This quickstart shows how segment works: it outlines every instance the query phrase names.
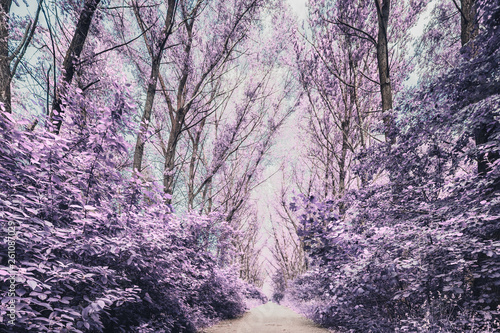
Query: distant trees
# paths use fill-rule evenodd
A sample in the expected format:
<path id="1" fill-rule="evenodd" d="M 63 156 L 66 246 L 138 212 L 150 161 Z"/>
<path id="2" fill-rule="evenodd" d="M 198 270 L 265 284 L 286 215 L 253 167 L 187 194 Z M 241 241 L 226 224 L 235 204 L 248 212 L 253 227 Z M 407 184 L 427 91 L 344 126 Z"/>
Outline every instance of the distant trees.
<path id="1" fill-rule="evenodd" d="M 13 41 L 10 37 L 12 28 L 18 29 L 22 28 L 13 24 L 9 18 L 11 14 L 12 0 L 2 0 L 0 3 L 0 101 L 3 105 L 5 112 L 12 113 L 12 103 L 11 84 L 18 67 L 26 52 L 33 38 L 37 25 L 42 5 L 39 1 L 34 18 L 28 22 L 24 29 L 19 44 L 13 49 L 9 49 L 9 42 L 11 45 Z"/>
<path id="2" fill-rule="evenodd" d="M 415 49 L 415 72 L 414 77 L 418 79 L 420 85 L 438 77 L 448 70 L 455 64 L 459 57 L 460 41 L 460 21 L 458 18 L 459 13 L 452 1 L 448 2 L 436 2 L 433 7 L 429 8 L 429 19 L 422 31 L 422 35 L 418 39 L 414 41 Z"/>
<path id="3" fill-rule="evenodd" d="M 367 120 L 373 112 L 373 83 L 368 76 L 373 69 L 372 64 L 374 60 L 367 49 L 368 45 L 352 36 L 343 34 L 343 30 L 338 25 L 325 23 L 323 17 L 318 17 L 314 22 L 313 30 L 315 34 L 310 42 L 312 46 L 310 53 L 304 60 L 300 60 L 301 81 L 309 101 L 308 112 L 308 125 L 313 145 L 310 155 L 314 165 L 321 170 L 317 177 L 324 180 L 324 197 L 330 199 L 342 197 L 346 189 L 349 189 L 354 179 L 350 173 L 353 154 L 361 148 L 366 148 L 367 143 L 372 139 L 368 131 Z"/>
<path id="4" fill-rule="evenodd" d="M 273 258 L 273 263 L 274 273 L 272 277 L 274 289 L 274 293 L 283 298 L 288 285 L 290 282 L 306 272 L 310 266 L 309 258 L 306 253 L 306 246 L 303 238 L 298 235 L 300 227 L 299 222 L 294 213 L 293 209 L 286 200 L 288 194 L 286 188 L 282 188 L 281 196 L 274 198 L 275 202 L 273 209 L 276 217 L 270 217 L 271 221 L 271 234 L 273 237 L 273 243 L 270 247 Z"/>

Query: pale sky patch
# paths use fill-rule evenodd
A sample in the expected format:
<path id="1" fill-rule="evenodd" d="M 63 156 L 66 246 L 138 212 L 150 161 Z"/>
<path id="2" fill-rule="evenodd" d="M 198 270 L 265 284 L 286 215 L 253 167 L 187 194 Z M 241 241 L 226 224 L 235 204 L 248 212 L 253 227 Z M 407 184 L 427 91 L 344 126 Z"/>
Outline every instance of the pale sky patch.
<path id="1" fill-rule="evenodd" d="M 299 19 L 303 20 L 306 18 L 307 12 L 307 8 L 306 6 L 307 0 L 286 0 L 292 9 L 294 13 L 298 16 Z"/>

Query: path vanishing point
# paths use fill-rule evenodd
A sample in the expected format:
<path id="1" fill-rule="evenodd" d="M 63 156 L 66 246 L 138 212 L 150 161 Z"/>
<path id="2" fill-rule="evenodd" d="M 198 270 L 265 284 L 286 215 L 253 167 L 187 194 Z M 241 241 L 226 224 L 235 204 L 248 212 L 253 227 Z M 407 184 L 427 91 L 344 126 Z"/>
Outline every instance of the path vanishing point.
<path id="1" fill-rule="evenodd" d="M 270 302 L 263 305 L 253 308 L 245 313 L 241 318 L 223 321 L 216 325 L 202 330 L 202 333 L 292 333 L 327 333 L 332 331 L 319 327 L 310 320 L 286 307 Z"/>

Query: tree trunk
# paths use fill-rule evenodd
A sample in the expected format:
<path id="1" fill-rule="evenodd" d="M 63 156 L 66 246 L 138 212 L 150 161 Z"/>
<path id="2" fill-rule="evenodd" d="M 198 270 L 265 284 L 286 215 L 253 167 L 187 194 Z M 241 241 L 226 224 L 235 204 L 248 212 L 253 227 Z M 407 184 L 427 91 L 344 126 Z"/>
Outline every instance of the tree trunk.
<path id="1" fill-rule="evenodd" d="M 346 166 L 347 152 L 349 148 L 349 134 L 350 120 L 347 114 L 345 114 L 344 119 L 341 123 L 342 137 L 342 146 L 341 155 L 339 161 L 339 189 L 338 191 L 339 197 L 341 200 L 344 195 L 346 187 Z M 340 202 L 339 207 L 339 211 L 340 215 L 344 215 L 345 211 L 345 206 L 343 202 Z"/>
<path id="2" fill-rule="evenodd" d="M 50 115 L 50 119 L 53 132 L 57 134 L 59 133 L 62 123 L 62 98 L 64 94 L 65 86 L 71 84 L 75 71 L 75 63 L 79 58 L 83 49 L 94 14 L 100 1 L 101 0 L 86 0 L 78 21 L 73 37 L 64 59 L 63 64 L 63 75 L 62 84 L 56 92 L 52 105 L 52 109 Z"/>
<path id="3" fill-rule="evenodd" d="M 204 118 L 201 122 L 198 130 L 197 128 L 195 133 L 191 137 L 192 146 L 192 150 L 189 167 L 188 190 L 188 208 L 192 210 L 194 206 L 195 194 L 195 179 L 197 166 L 199 159 L 198 155 L 200 143 L 202 135 L 202 130 L 205 124 L 206 118 Z"/>
<path id="4" fill-rule="evenodd" d="M 353 87 L 351 91 L 352 104 L 354 104 L 356 112 L 356 123 L 358 128 L 360 145 L 363 151 L 366 150 L 367 146 L 365 137 L 364 120 L 362 113 L 358 88 L 358 67 L 357 63 L 355 63 L 351 52 L 349 52 L 349 65 L 352 73 L 353 81 Z M 361 172 L 360 179 L 362 188 L 366 186 L 367 182 L 366 176 Z"/>
<path id="5" fill-rule="evenodd" d="M 329 198 L 330 194 L 334 191 L 334 189 L 330 190 L 331 183 L 334 183 L 333 175 L 330 166 L 332 163 L 332 154 L 330 150 L 330 143 L 328 139 L 326 142 L 326 158 L 325 169 L 325 173 L 324 192 L 325 190 L 324 197 L 325 199 Z M 330 175 L 332 178 L 331 182 L 330 180 Z M 333 151 L 333 146 L 332 149 Z"/>
<path id="6" fill-rule="evenodd" d="M 156 56 L 152 63 L 150 76 L 147 89 L 147 93 L 145 105 L 143 114 L 141 118 L 141 122 L 139 132 L 137 136 L 135 149 L 134 151 L 133 170 L 138 172 L 142 172 L 142 164 L 144 153 L 144 148 L 146 140 L 146 136 L 151 118 L 154 101 L 154 99 L 156 92 L 156 87 L 158 79 L 160 68 L 160 60 Z"/>
<path id="7" fill-rule="evenodd" d="M 467 44 L 477 36 L 478 32 L 477 15 L 476 0 L 461 0 L 461 45 L 463 46 Z M 491 124 L 495 124 L 493 115 L 490 113 L 487 118 L 491 118 L 485 120 L 474 129 L 474 136 L 476 147 L 485 144 L 490 141 Z M 490 170 L 489 163 L 498 159 L 498 154 L 490 154 L 489 161 L 485 153 L 479 153 L 477 159 L 477 168 L 478 174 L 484 176 Z M 473 44 L 470 49 L 474 49 Z"/>
<path id="8" fill-rule="evenodd" d="M 158 79 L 160 72 L 160 66 L 163 53 L 167 41 L 171 33 L 173 24 L 176 5 L 177 0 L 168 0 L 168 7 L 162 39 L 157 46 L 158 48 L 156 55 L 153 47 L 150 50 L 152 61 L 150 77 L 148 84 L 146 100 L 143 114 L 141 118 L 141 122 L 139 132 L 137 136 L 135 149 L 134 152 L 133 169 L 140 173 L 142 170 L 142 164 L 144 153 L 144 146 L 146 141 L 146 137 L 151 117 Z M 142 31 L 144 33 L 146 29 L 142 25 L 138 11 L 135 9 L 137 18 Z"/>
<path id="9" fill-rule="evenodd" d="M 11 113 L 11 89 L 10 87 L 11 75 L 9 53 L 8 45 L 9 39 L 9 14 L 12 0 L 0 0 L 0 103 L 3 103 L 5 112 Z"/>
<path id="10" fill-rule="evenodd" d="M 212 211 L 213 198 L 212 197 L 212 185 L 211 187 L 212 182 L 211 177 L 210 180 L 209 178 L 204 186 L 202 198 L 202 203 L 200 209 L 200 214 L 202 214 L 204 209 L 205 209 L 205 214 L 210 214 Z M 205 206 L 207 206 L 206 210 Z"/>
<path id="11" fill-rule="evenodd" d="M 170 132 L 169 139 L 167 145 L 164 167 L 164 178 L 163 176 L 164 193 L 169 195 L 173 195 L 174 184 L 175 176 L 175 161 L 177 145 L 179 140 L 180 134 L 182 130 L 184 124 L 184 120 L 185 114 L 182 108 L 177 111 L 177 116 L 176 116 Z M 171 199 L 167 199 L 167 203 L 171 204 Z"/>
<path id="12" fill-rule="evenodd" d="M 474 133 L 476 147 L 487 143 L 492 140 L 490 135 L 498 131 L 498 122 L 495 121 L 491 112 L 488 116 L 489 119 L 485 119 L 479 126 L 475 128 Z M 483 176 L 487 174 L 491 169 L 490 164 L 499 159 L 499 155 L 498 151 L 490 151 L 489 154 L 483 153 L 479 153 L 477 159 L 477 170 L 479 175 Z M 487 123 L 487 120 L 491 121 Z"/>
<path id="13" fill-rule="evenodd" d="M 476 0 L 461 0 L 461 45 L 463 46 L 466 44 L 478 34 L 477 13 Z"/>
<path id="14" fill-rule="evenodd" d="M 388 43 L 387 33 L 390 13 L 390 7 L 391 3 L 390 0 L 375 0 L 377 9 L 378 25 L 377 55 L 379 75 L 380 88 L 382 103 L 382 110 L 386 142 L 394 143 L 394 138 L 392 134 L 393 126 L 393 119 L 392 110 L 393 106 L 392 93 L 390 78 Z"/>
<path id="15" fill-rule="evenodd" d="M 178 141 L 184 126 L 185 117 L 190 108 L 190 104 L 186 106 L 186 90 L 188 79 L 190 74 L 189 67 L 189 59 L 191 54 L 192 40 L 192 31 L 194 24 L 194 17 L 196 17 L 196 9 L 193 13 L 193 18 L 189 21 L 184 11 L 185 20 L 184 22 L 188 36 L 188 41 L 184 49 L 185 53 L 185 61 L 183 71 L 177 89 L 177 109 L 175 112 L 166 151 L 164 167 L 164 177 L 163 181 L 164 187 L 164 192 L 169 195 L 173 195 L 175 176 L 175 160 Z M 167 203 L 171 203 L 171 199 L 167 199 Z"/>

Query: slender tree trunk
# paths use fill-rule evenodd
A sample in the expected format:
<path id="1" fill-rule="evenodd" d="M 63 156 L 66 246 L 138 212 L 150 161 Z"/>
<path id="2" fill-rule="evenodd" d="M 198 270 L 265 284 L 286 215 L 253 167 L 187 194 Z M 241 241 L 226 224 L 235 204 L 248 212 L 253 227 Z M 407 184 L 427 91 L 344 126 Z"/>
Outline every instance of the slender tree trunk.
<path id="1" fill-rule="evenodd" d="M 491 136 L 494 132 L 498 131 L 498 122 L 494 118 L 492 114 L 488 114 L 486 119 L 477 127 L 475 128 L 474 133 L 476 147 L 487 143 L 491 140 Z M 489 154 L 483 153 L 478 153 L 477 164 L 477 168 L 478 174 L 483 176 L 487 174 L 491 169 L 490 163 L 494 162 L 499 159 L 499 154 L 497 150 L 497 152 L 489 152 Z M 490 122 L 486 123 L 488 119 Z"/>
<path id="2" fill-rule="evenodd" d="M 154 57 L 151 68 L 151 71 L 149 80 L 147 90 L 146 100 L 143 114 L 141 118 L 141 122 L 139 132 L 137 136 L 135 149 L 134 151 L 133 170 L 140 172 L 142 171 L 142 164 L 144 153 L 144 148 L 146 140 L 146 136 L 151 118 L 155 95 L 156 93 L 156 87 L 160 70 L 160 57 Z"/>
<path id="3" fill-rule="evenodd" d="M 357 125 L 359 130 L 360 142 L 362 149 L 366 149 L 366 144 L 364 126 L 364 119 L 362 115 L 361 107 L 359 99 L 358 85 L 357 78 L 357 72 L 356 67 L 353 68 L 354 72 L 353 93 L 353 97 L 356 109 Z"/>
<path id="4" fill-rule="evenodd" d="M 208 214 L 212 212 L 212 206 L 213 202 L 212 193 L 212 185 L 211 187 L 212 182 L 211 177 L 206 183 L 203 190 L 202 205 L 200 209 L 200 213 L 202 213 L 204 208 L 206 204 L 208 206 L 207 207 L 204 214 Z"/>
<path id="5" fill-rule="evenodd" d="M 52 105 L 50 116 L 51 125 L 53 126 L 52 130 L 57 134 L 59 133 L 62 123 L 62 98 L 64 94 L 65 86 L 71 84 L 75 71 L 75 63 L 79 58 L 83 49 L 94 14 L 100 1 L 101 0 L 86 0 L 81 13 L 71 42 L 64 59 L 63 64 L 63 73 L 62 84 L 56 92 Z"/>
<path id="6" fill-rule="evenodd" d="M 185 114 L 183 108 L 178 110 L 173 124 L 170 133 L 167 145 L 164 167 L 164 178 L 163 176 L 164 193 L 169 195 L 173 195 L 174 184 L 175 176 L 175 162 L 176 152 L 177 146 L 182 128 L 184 124 L 184 120 Z M 167 203 L 169 203 L 172 201 L 168 198 Z"/>
<path id="7" fill-rule="evenodd" d="M 200 127 L 192 137 L 191 135 L 192 148 L 192 152 L 190 160 L 189 168 L 188 191 L 188 208 L 193 210 L 195 195 L 194 189 L 195 187 L 195 183 L 196 167 L 199 160 L 198 154 L 199 150 L 199 147 L 201 139 L 202 130 L 205 124 L 206 118 L 204 118 L 200 124 Z"/>
<path id="8" fill-rule="evenodd" d="M 175 167 L 175 160 L 178 141 L 183 128 L 186 115 L 191 105 L 185 105 L 186 99 L 186 88 L 189 76 L 189 59 L 191 54 L 192 40 L 192 31 L 194 24 L 194 18 L 196 15 L 196 11 L 193 12 L 194 17 L 190 20 L 185 17 L 185 25 L 188 36 L 188 42 L 184 49 L 185 53 L 185 60 L 182 77 L 181 76 L 177 90 L 177 108 L 168 140 L 165 158 L 164 169 L 164 177 L 163 181 L 164 187 L 164 192 L 169 195 L 173 195 L 175 175 L 174 169 Z M 167 203 L 169 204 L 171 199 L 167 199 Z"/>
<path id="9" fill-rule="evenodd" d="M 464 46 L 473 40 L 477 36 L 478 32 L 477 15 L 476 0 L 461 0 L 461 45 Z M 474 130 L 475 145 L 478 146 L 485 144 L 490 141 L 490 136 L 492 131 L 491 125 L 496 123 L 492 114 L 490 112 L 484 121 L 478 126 Z M 498 159 L 498 154 L 491 154 L 487 157 L 485 153 L 479 153 L 477 160 L 477 170 L 479 175 L 486 175 L 489 170 L 490 170 L 489 163 Z M 474 49 L 473 44 L 470 48 Z"/>
<path id="10" fill-rule="evenodd" d="M 351 51 L 349 54 L 350 61 L 349 59 L 349 65 L 351 69 L 353 77 L 353 87 L 351 91 L 352 104 L 354 104 L 356 112 L 356 123 L 358 128 L 360 144 L 362 149 L 365 150 L 367 147 L 365 136 L 364 121 L 364 117 L 363 117 L 359 98 L 358 77 L 358 67 L 355 63 Z M 361 185 L 363 187 L 365 187 L 367 182 L 365 175 L 363 173 L 360 175 Z"/>
<path id="11" fill-rule="evenodd" d="M 168 0 L 167 14 L 164 27 L 162 39 L 157 46 L 157 52 L 155 55 L 155 48 L 150 48 L 150 52 L 152 60 L 151 71 L 147 89 L 147 95 L 143 114 L 141 118 L 141 122 L 139 132 L 137 136 L 133 162 L 133 169 L 140 173 L 142 170 L 142 164 L 144 153 L 144 148 L 148 129 L 151 118 L 158 79 L 160 74 L 160 68 L 163 52 L 167 41 L 172 31 L 175 11 L 177 4 L 177 0 Z M 145 32 L 145 27 L 143 27 L 138 11 L 135 9 L 136 16 L 143 33 Z"/>
<path id="12" fill-rule="evenodd" d="M 393 104 L 392 91 L 390 79 L 389 57 L 388 46 L 388 40 L 387 35 L 390 11 L 391 0 L 375 0 L 377 9 L 378 25 L 377 55 L 379 75 L 380 88 L 382 103 L 382 110 L 385 132 L 386 142 L 394 143 L 394 139 L 392 134 L 393 126 L 393 117 L 392 112 Z"/>
<path id="13" fill-rule="evenodd" d="M 346 179 L 346 164 L 347 152 L 349 148 L 349 142 L 348 144 L 349 136 L 349 131 L 350 121 L 347 115 L 345 115 L 345 119 L 341 122 L 342 138 L 342 146 L 341 155 L 339 161 L 339 198 L 342 198 L 345 192 L 346 184 L 345 185 Z M 340 215 L 344 215 L 345 211 L 345 205 L 341 202 L 339 205 L 339 211 Z"/>
<path id="14" fill-rule="evenodd" d="M 11 75 L 9 53 L 8 45 L 9 39 L 9 14 L 12 0 L 0 0 L 0 103 L 3 103 L 5 112 L 11 113 L 11 89 L 10 87 Z"/>
<path id="15" fill-rule="evenodd" d="M 330 149 L 330 144 L 328 140 L 327 139 L 326 146 L 326 156 L 325 173 L 324 192 L 325 190 L 324 197 L 325 199 L 329 197 L 330 192 L 330 175 L 331 173 L 330 166 L 332 162 L 331 154 Z M 333 179 L 333 175 L 331 175 L 332 177 Z"/>

